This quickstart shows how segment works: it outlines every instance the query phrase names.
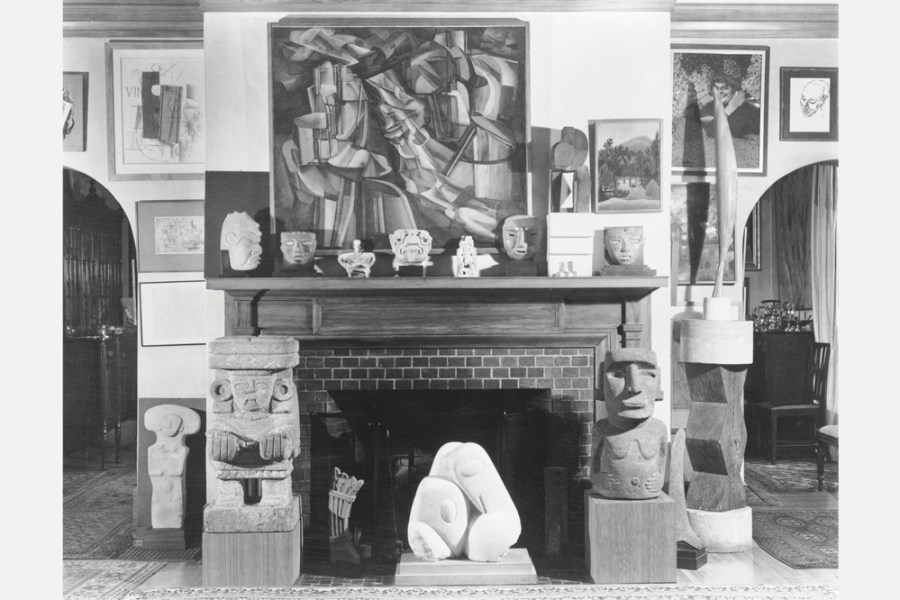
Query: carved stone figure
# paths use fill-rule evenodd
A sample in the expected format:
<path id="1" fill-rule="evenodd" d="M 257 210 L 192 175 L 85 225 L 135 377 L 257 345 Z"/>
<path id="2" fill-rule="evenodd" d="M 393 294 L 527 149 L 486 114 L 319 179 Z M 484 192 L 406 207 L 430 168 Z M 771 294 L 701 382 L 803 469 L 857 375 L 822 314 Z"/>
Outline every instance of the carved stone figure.
<path id="1" fill-rule="evenodd" d="M 167 528 L 182 528 L 184 524 L 186 485 L 185 478 L 185 465 L 189 451 L 184 441 L 185 436 L 199 432 L 201 421 L 199 414 L 188 407 L 170 404 L 160 404 L 152 407 L 146 411 L 144 418 L 144 427 L 156 433 L 156 442 L 148 448 L 148 471 L 152 484 L 151 507 L 151 524 L 154 529 Z"/>
<path id="2" fill-rule="evenodd" d="M 364 278 L 368 277 L 376 258 L 374 253 L 362 251 L 361 241 L 357 239 L 353 241 L 353 252 L 342 253 L 338 257 L 338 262 L 347 271 L 348 277 L 352 278 L 357 277 Z"/>
<path id="3" fill-rule="evenodd" d="M 514 215 L 507 218 L 503 223 L 502 234 L 505 253 L 512 260 L 507 264 L 506 275 L 537 275 L 537 268 L 533 261 L 535 255 L 543 246 L 543 231 L 538 217 L 526 215 Z"/>
<path id="4" fill-rule="evenodd" d="M 591 480 L 595 491 L 608 498 L 645 499 L 659 496 L 664 482 L 667 450 L 667 428 L 661 420 L 653 418 L 654 405 L 659 387 L 659 373 L 654 352 L 643 348 L 618 348 L 607 352 L 604 365 L 604 395 L 608 416 L 596 423 L 593 430 Z"/>
<path id="5" fill-rule="evenodd" d="M 308 265 L 313 261 L 315 252 L 317 247 L 317 241 L 315 233 L 306 231 L 289 231 L 280 233 L 281 244 L 280 248 L 283 255 L 284 266 L 289 268 Z"/>
<path id="6" fill-rule="evenodd" d="M 459 246 L 456 253 L 456 258 L 455 277 L 479 277 L 479 272 L 476 264 L 477 256 L 477 251 L 471 236 L 463 236 L 460 240 Z"/>
<path id="7" fill-rule="evenodd" d="M 220 249 L 228 251 L 228 268 L 237 271 L 246 271 L 253 270 L 259 265 L 262 252 L 260 225 L 245 212 L 232 212 L 227 215 L 222 226 Z"/>
<path id="8" fill-rule="evenodd" d="M 428 231 L 420 229 L 398 229 L 391 234 L 389 238 L 395 257 L 393 263 L 394 269 L 401 272 L 404 267 L 420 267 L 424 268 L 430 265 L 429 255 L 432 245 L 432 237 Z"/>
<path id="9" fill-rule="evenodd" d="M 223 337 L 209 343 L 209 365 L 216 370 L 216 377 L 210 388 L 213 406 L 207 429 L 207 450 L 218 481 L 218 493 L 215 501 L 207 505 L 204 512 L 204 527 L 206 532 L 236 532 L 291 531 L 299 518 L 299 502 L 291 493 L 291 476 L 293 461 L 300 451 L 300 437 L 297 393 L 292 377 L 292 369 L 299 361 L 297 340 L 289 337 L 265 336 L 261 337 Z M 259 496 L 259 502 L 245 503 L 246 496 Z"/>
<path id="10" fill-rule="evenodd" d="M 506 555 L 521 533 L 521 523 L 517 510 L 496 469 L 486 452 L 480 445 L 473 443 L 450 442 L 441 447 L 434 459 L 430 473 L 419 485 L 412 505 L 408 527 L 408 539 L 415 556 L 422 560 L 431 561 L 464 556 L 473 561 L 496 562 Z"/>
<path id="11" fill-rule="evenodd" d="M 605 257 L 607 264 L 601 271 L 601 275 L 648 275 L 655 274 L 655 271 L 644 266 L 643 257 L 644 240 L 643 227 L 639 226 L 627 226 L 623 227 L 609 227 L 604 230 L 604 237 Z"/>

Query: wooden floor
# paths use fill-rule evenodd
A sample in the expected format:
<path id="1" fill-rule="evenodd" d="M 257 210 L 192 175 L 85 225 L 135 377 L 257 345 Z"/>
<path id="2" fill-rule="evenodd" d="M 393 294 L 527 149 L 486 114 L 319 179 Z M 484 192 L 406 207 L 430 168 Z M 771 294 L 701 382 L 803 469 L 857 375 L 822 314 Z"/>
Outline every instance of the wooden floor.
<path id="1" fill-rule="evenodd" d="M 753 549 L 746 552 L 726 554 L 708 554 L 708 563 L 699 570 L 677 570 L 677 583 L 697 585 L 741 585 L 752 586 L 759 585 L 838 584 L 838 569 L 794 569 L 778 561 L 754 543 Z M 142 584 L 139 589 L 202 587 L 201 568 L 199 562 L 173 562 Z M 781 508 L 838 508 L 838 494 L 828 492 L 798 492 L 786 494 L 772 494 L 781 504 Z M 753 507 L 753 510 L 767 510 L 767 507 Z"/>

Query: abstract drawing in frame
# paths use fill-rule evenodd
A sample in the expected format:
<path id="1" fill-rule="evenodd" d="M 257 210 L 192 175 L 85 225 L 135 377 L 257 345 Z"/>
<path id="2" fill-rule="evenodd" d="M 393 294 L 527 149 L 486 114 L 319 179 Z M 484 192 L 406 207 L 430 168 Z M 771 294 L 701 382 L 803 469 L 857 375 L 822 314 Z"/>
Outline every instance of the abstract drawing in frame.
<path id="1" fill-rule="evenodd" d="M 86 151 L 88 87 L 88 72 L 63 72 L 63 152 L 82 152 Z"/>
<path id="2" fill-rule="evenodd" d="M 137 203 L 138 259 L 138 268 L 140 272 L 161 272 L 204 271 L 204 202 L 200 200 L 180 200 L 178 201 L 142 201 Z"/>
<path id="3" fill-rule="evenodd" d="M 781 106 L 780 115 L 780 139 L 787 141 L 838 141 L 838 68 L 814 68 L 782 67 L 780 73 Z"/>
<path id="4" fill-rule="evenodd" d="M 111 180 L 168 179 L 202 179 L 205 166 L 203 47 L 200 41 L 139 41 L 133 42 L 111 41 L 106 44 L 109 154 L 109 172 Z"/>
<path id="5" fill-rule="evenodd" d="M 145 282 L 139 283 L 139 308 L 141 327 L 141 346 L 152 346 L 202 345 L 207 341 L 206 322 L 206 281 L 193 281 Z"/>
<path id="6" fill-rule="evenodd" d="M 276 240 L 281 231 L 315 231 L 321 255 L 352 247 L 354 238 L 362 240 L 364 249 L 390 250 L 388 235 L 398 229 L 425 229 L 432 235 L 432 254 L 454 250 L 461 236 L 470 235 L 479 247 L 500 247 L 502 221 L 508 216 L 527 213 L 527 147 L 529 139 L 527 104 L 527 23 L 513 19 L 417 20 L 359 19 L 318 20 L 288 18 L 270 26 L 270 61 L 272 92 L 272 215 Z"/>
<path id="7" fill-rule="evenodd" d="M 660 169 L 662 119 L 618 119 L 614 120 L 593 120 L 589 122 L 590 154 L 594 212 L 648 212 L 661 210 Z"/>
<path id="8" fill-rule="evenodd" d="M 678 183 L 671 186 L 672 201 L 671 210 L 671 227 L 673 259 L 677 260 L 676 282 L 681 285 L 714 284 L 719 257 L 716 205 L 715 198 L 715 185 L 707 183 Z M 728 254 L 724 278 L 726 283 L 735 283 L 735 247 L 733 239 Z"/>
<path id="9" fill-rule="evenodd" d="M 688 175 L 705 175 L 715 172 L 714 111 L 713 93 L 717 93 L 724 105 L 734 142 L 738 173 L 748 175 L 765 175 L 767 151 L 768 46 L 700 46 L 672 45 L 673 67 L 672 164 L 673 172 Z"/>

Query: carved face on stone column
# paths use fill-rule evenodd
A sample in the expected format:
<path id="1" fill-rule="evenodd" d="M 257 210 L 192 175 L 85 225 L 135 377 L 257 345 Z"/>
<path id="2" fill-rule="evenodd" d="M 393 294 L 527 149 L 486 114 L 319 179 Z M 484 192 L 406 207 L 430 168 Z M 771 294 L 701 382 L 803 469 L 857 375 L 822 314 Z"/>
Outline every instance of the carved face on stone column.
<path id="1" fill-rule="evenodd" d="M 543 237 L 539 219 L 533 216 L 523 215 L 515 215 L 507 218 L 503 225 L 503 241 L 506 254 L 511 260 L 530 260 L 541 247 Z"/>
<path id="2" fill-rule="evenodd" d="M 222 250 L 227 250 L 231 269 L 239 271 L 253 270 L 259 265 L 262 252 L 260 226 L 245 212 L 234 212 L 227 215 L 223 223 L 220 246 Z"/>
<path id="3" fill-rule="evenodd" d="M 158 433 L 164 436 L 173 437 L 179 433 L 182 425 L 182 418 L 174 414 L 170 414 L 160 418 Z"/>
<path id="4" fill-rule="evenodd" d="M 604 371 L 605 379 L 605 399 L 608 417 L 611 422 L 633 420 L 645 420 L 653 415 L 655 402 L 659 387 L 659 370 L 657 366 L 655 352 L 641 348 L 621 348 L 607 352 Z"/>
<path id="5" fill-rule="evenodd" d="M 263 418 L 271 412 L 271 401 L 273 396 L 276 374 L 270 372 L 250 371 L 233 371 L 228 374 L 231 385 L 233 397 L 233 409 L 236 416 L 250 419 Z"/>
<path id="6" fill-rule="evenodd" d="M 635 227 L 611 227 L 605 229 L 604 236 L 605 246 L 608 262 L 615 265 L 642 265 L 644 240 L 642 227 Z"/>
<path id="7" fill-rule="evenodd" d="M 283 232 L 280 234 L 281 240 L 281 244 L 280 248 L 282 252 L 285 264 L 290 265 L 307 265 L 313 260 L 317 244 L 316 235 L 311 232 L 299 231 L 301 232 Z"/>

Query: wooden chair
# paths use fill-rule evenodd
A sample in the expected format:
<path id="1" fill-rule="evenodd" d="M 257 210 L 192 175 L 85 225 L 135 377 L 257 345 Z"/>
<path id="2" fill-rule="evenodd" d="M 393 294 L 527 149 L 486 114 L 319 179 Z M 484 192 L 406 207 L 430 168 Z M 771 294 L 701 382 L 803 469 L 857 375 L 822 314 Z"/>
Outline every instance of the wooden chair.
<path id="1" fill-rule="evenodd" d="M 768 445 L 772 464 L 776 464 L 778 450 L 785 448 L 797 448 L 806 447 L 818 451 L 819 428 L 824 424 L 826 389 L 830 354 L 830 344 L 819 342 L 811 344 L 808 363 L 805 375 L 805 383 L 803 395 L 793 404 L 780 405 L 767 402 L 756 404 L 760 423 L 763 428 L 768 426 Z M 787 439 L 779 440 L 778 431 L 779 420 L 787 417 L 808 420 L 810 424 L 808 435 L 800 439 Z"/>
<path id="2" fill-rule="evenodd" d="M 816 447 L 817 459 L 817 473 L 818 491 L 824 490 L 824 481 L 825 463 L 829 447 L 830 446 L 838 447 L 838 424 L 824 426 L 818 429 L 816 433 L 817 449 Z"/>

